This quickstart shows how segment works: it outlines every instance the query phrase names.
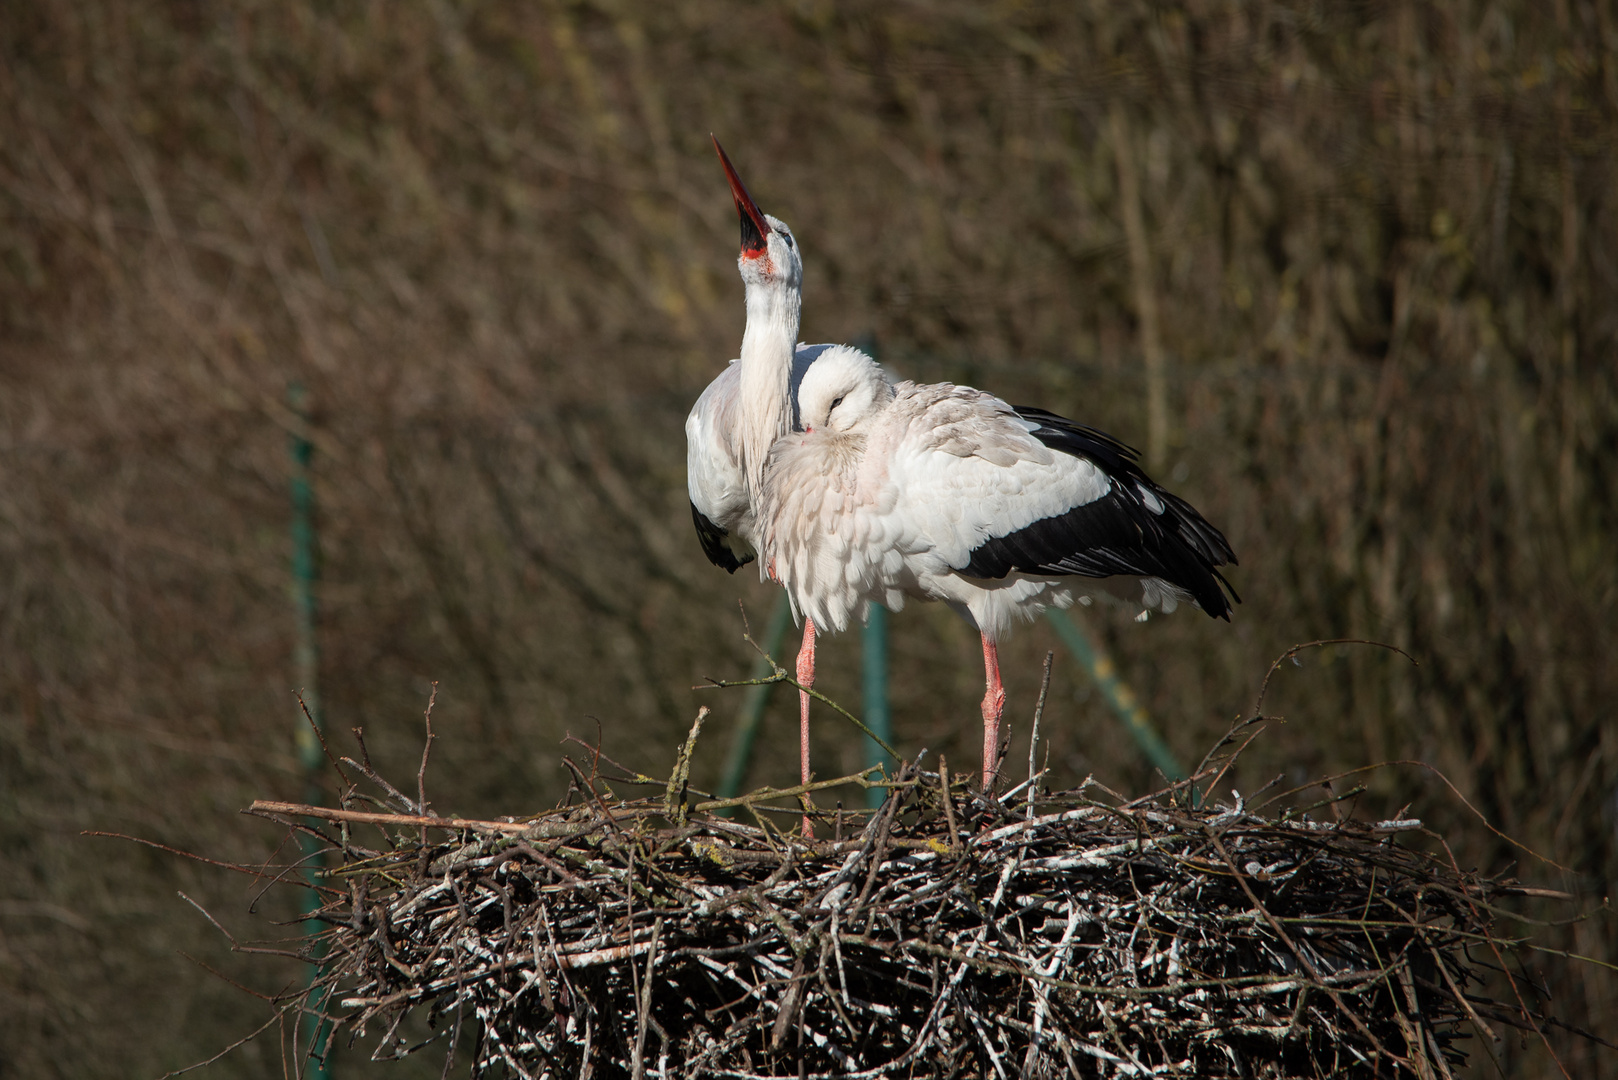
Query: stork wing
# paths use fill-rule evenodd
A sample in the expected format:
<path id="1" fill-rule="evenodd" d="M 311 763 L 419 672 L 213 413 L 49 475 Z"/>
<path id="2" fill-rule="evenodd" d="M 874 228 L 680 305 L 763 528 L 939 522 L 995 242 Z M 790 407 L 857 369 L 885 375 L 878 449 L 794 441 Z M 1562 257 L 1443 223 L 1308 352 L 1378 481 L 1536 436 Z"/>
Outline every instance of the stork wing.
<path id="1" fill-rule="evenodd" d="M 935 401 L 923 411 L 942 424 L 909 424 L 909 431 L 930 430 L 926 444 L 897 451 L 894 464 L 903 469 L 901 501 L 949 564 L 965 576 L 994 579 L 1013 573 L 1102 577 L 1120 575 L 1159 578 L 1188 592 L 1209 615 L 1228 617 L 1227 583 L 1214 567 L 1236 561 L 1225 537 L 1189 505 L 1156 485 L 1136 464 L 1136 452 L 1109 436 L 1042 410 L 1010 407 L 992 396 L 955 388 L 956 394 Z M 963 395 L 976 394 L 967 415 L 960 415 Z"/>
<path id="2" fill-rule="evenodd" d="M 757 557 L 745 534 L 751 533 L 753 513 L 746 486 L 740 450 L 733 438 L 740 381 L 740 364 L 733 360 L 708 386 L 693 407 L 686 422 L 688 490 L 694 525 L 704 554 L 716 565 L 732 573 Z M 797 390 L 808 368 L 831 345 L 797 345 L 789 383 L 793 429 L 799 429 Z"/>
<path id="3" fill-rule="evenodd" d="M 691 508 L 693 520 L 702 550 L 713 564 L 732 573 L 756 558 L 756 553 L 749 551 L 738 552 L 740 545 L 730 532 L 719 527 L 692 503 Z"/>
<path id="4" fill-rule="evenodd" d="M 699 543 L 711 563 L 733 573 L 755 557 L 750 544 L 736 533 L 749 523 L 750 511 L 740 455 L 732 439 L 740 373 L 740 366 L 733 361 L 712 381 L 694 405 L 686 421 L 688 494 Z"/>

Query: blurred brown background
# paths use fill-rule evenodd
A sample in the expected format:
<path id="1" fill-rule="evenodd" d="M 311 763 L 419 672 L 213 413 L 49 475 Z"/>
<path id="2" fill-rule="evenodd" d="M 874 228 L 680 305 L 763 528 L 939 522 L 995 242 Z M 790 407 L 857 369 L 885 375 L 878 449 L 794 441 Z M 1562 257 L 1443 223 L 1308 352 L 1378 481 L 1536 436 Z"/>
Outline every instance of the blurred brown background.
<path id="1" fill-rule="evenodd" d="M 1430 762 L 1497 826 L 1569 869 L 1525 859 L 1416 767 L 1385 770 L 1360 802 L 1364 814 L 1413 809 L 1448 836 L 1461 862 L 1602 898 L 1618 879 L 1618 729 L 1613 726 L 1618 345 L 1618 16 L 1607 3 L 1299 4 L 722 3 L 2 1 L 0 20 L 0 1077 L 154 1076 L 205 1057 L 267 1018 L 266 1007 L 192 965 L 182 949 L 264 991 L 298 978 L 296 966 L 235 955 L 176 891 L 184 889 L 247 938 L 278 932 L 247 914 L 253 882 L 79 830 L 116 829 L 229 860 L 266 858 L 276 831 L 236 812 L 256 797 L 296 797 L 288 385 L 309 388 L 322 561 L 319 680 L 332 730 L 362 725 L 385 773 L 413 776 L 428 683 L 440 681 L 430 790 L 440 811 L 519 814 L 559 798 L 563 734 L 596 735 L 626 764 L 664 773 L 699 701 L 717 708 L 695 780 L 713 783 L 740 698 L 689 687 L 748 670 L 737 599 L 760 626 L 773 598 L 747 571 L 729 578 L 700 556 L 684 496 L 684 412 L 741 340 L 736 217 L 707 135 L 718 133 L 763 207 L 792 224 L 806 251 L 806 339 L 875 338 L 901 375 L 963 381 L 1085 420 L 1144 447 L 1150 437 L 1143 355 L 1162 358 L 1168 409 L 1153 471 L 1225 529 L 1243 560 L 1232 577 L 1245 602 L 1230 627 L 1189 611 L 1140 626 L 1105 612 L 1087 616 L 1181 758 L 1195 760 L 1251 701 L 1269 662 L 1293 642 L 1352 635 L 1400 645 L 1421 664 L 1370 648 L 1309 653 L 1277 675 L 1267 707 L 1286 716 L 1246 756 L 1242 789 L 1395 758 Z M 891 620 L 899 745 L 973 763 L 982 670 L 975 635 L 942 608 L 913 607 Z M 1059 652 L 1046 728 L 1057 777 L 1146 791 L 1153 777 L 1073 663 Z M 1566 1020 L 1611 1032 L 1618 991 L 1612 972 L 1545 957 L 1536 969 Z M 1004 650 L 1013 722 L 1025 732 L 1051 630 L 1039 623 Z M 793 778 L 793 703 L 774 703 L 751 782 Z M 819 670 L 832 697 L 858 702 L 858 635 L 828 641 Z M 1618 961 L 1611 917 L 1547 933 L 1557 947 Z M 823 714 L 816 748 L 822 775 L 857 766 L 858 741 Z M 273 1037 L 200 1074 L 261 1077 L 278 1070 Z M 1611 1074 L 1614 1056 L 1549 1032 L 1571 1076 Z M 1513 1038 L 1501 1051 L 1512 1076 L 1560 1076 L 1541 1046 Z M 436 1076 L 437 1058 L 387 1074 Z"/>

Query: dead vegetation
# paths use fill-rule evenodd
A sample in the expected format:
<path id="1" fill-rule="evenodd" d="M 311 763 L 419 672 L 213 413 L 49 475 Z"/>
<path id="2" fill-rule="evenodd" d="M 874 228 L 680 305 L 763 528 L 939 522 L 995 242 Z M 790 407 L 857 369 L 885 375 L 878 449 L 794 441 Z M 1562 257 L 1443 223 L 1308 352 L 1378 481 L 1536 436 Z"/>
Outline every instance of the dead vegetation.
<path id="1" fill-rule="evenodd" d="M 992 797 L 971 788 L 968 777 L 903 765 L 895 778 L 865 773 L 812 786 L 883 786 L 889 795 L 879 811 L 817 810 L 819 840 L 790 833 L 806 789 L 768 790 L 720 801 L 689 789 L 689 763 L 705 717 L 699 717 L 660 796 L 625 801 L 613 789 L 658 783 L 585 750 L 563 806 L 520 822 L 438 818 L 425 800 L 425 753 L 414 797 L 383 779 L 365 758 L 334 763 L 345 784 L 336 808 L 258 801 L 251 811 L 318 839 L 324 855 L 308 936 L 292 943 L 320 969 L 308 989 L 281 997 L 282 1013 L 318 1015 L 328 1026 L 292 1050 L 297 1068 L 357 1041 L 381 1061 L 433 1049 L 480 1077 L 1184 1077 L 1452 1077 L 1471 1054 L 1493 1058 L 1504 1032 L 1543 1039 L 1545 1004 L 1505 973 L 1534 947 L 1499 928 L 1531 896 L 1568 908 L 1571 895 L 1461 869 L 1440 837 L 1413 819 L 1357 822 L 1339 794 L 1300 808 L 1299 790 L 1235 793 L 1224 782 L 1263 720 L 1241 724 L 1191 779 L 1132 801 L 1091 780 L 1069 792 L 1044 791 L 1042 771 Z M 423 1017 L 439 1036 L 419 1042 L 399 1035 Z"/>

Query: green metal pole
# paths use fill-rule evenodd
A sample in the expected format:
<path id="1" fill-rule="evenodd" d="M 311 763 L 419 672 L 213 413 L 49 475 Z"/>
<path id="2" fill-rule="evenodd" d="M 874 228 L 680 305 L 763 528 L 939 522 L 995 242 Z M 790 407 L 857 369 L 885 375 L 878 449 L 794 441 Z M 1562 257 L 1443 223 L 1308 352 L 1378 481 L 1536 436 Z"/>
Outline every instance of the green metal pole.
<path id="1" fill-rule="evenodd" d="M 292 563 L 296 633 L 294 645 L 294 666 L 300 694 L 309 714 L 307 718 L 300 714 L 296 721 L 296 741 L 300 762 L 309 785 L 306 795 L 312 803 L 321 796 L 317 779 L 323 764 L 323 756 L 316 730 L 323 722 L 318 690 L 318 656 L 316 640 L 317 611 L 315 589 L 317 574 L 313 492 L 310 474 L 313 446 L 300 432 L 291 437 Z M 300 420 L 307 424 L 305 390 L 295 382 L 289 390 L 289 403 Z"/>
<path id="2" fill-rule="evenodd" d="M 1128 686 L 1122 681 L 1112 660 L 1068 612 L 1060 609 L 1048 608 L 1045 615 L 1065 645 L 1082 666 L 1147 758 L 1171 781 L 1183 780 L 1187 773 L 1152 725 L 1144 708 Z"/>
<path id="3" fill-rule="evenodd" d="M 880 605 L 873 603 L 862 636 L 864 699 L 865 722 L 874 734 L 890 745 L 893 741 L 888 692 L 887 642 L 888 638 L 888 610 Z M 864 736 L 867 765 L 884 765 L 891 776 L 894 764 L 874 738 Z M 881 806 L 887 793 L 885 788 L 868 788 L 867 803 L 873 809 Z"/>
<path id="4" fill-rule="evenodd" d="M 301 708 L 296 719 L 296 746 L 306 782 L 305 801 L 313 806 L 323 801 L 319 779 L 325 763 L 318 730 L 324 725 L 318 686 L 318 658 L 316 628 L 317 541 L 314 520 L 314 497 L 310 474 L 313 446 L 300 431 L 291 437 L 292 567 L 296 632 L 293 661 L 307 718 Z M 315 885 L 322 868 L 320 844 L 311 836 L 300 833 L 300 842 L 309 888 L 304 891 L 301 909 L 307 917 L 322 906 Z M 305 389 L 296 381 L 289 388 L 289 405 L 305 426 L 308 422 Z M 331 1026 L 324 1020 L 316 1020 L 308 1035 L 311 1050 L 323 1045 Z M 316 1058 L 308 1075 L 316 1080 L 331 1080 L 332 1072 L 326 1060 Z M 319 975 L 320 966 L 318 955 L 307 976 L 311 985 Z M 316 1011 L 324 1010 L 324 997 L 313 998 L 309 1003 Z"/>
<path id="5" fill-rule="evenodd" d="M 761 684 L 748 687 L 742 706 L 738 723 L 716 795 L 721 799 L 737 797 L 745 780 L 762 715 L 775 684 Z M 764 654 L 755 662 L 751 678 L 756 679 L 768 678 L 773 671 L 769 659 L 776 656 L 791 620 L 791 608 L 783 591 L 778 596 L 760 645 Z"/>

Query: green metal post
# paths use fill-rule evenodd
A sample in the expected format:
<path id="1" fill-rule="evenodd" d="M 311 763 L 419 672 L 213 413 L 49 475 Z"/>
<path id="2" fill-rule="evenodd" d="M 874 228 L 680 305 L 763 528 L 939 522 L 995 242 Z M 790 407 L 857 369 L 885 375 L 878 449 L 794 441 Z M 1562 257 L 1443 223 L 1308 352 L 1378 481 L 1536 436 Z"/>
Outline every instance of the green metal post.
<path id="1" fill-rule="evenodd" d="M 1171 781 L 1185 779 L 1187 773 L 1153 727 L 1144 708 L 1128 686 L 1122 681 L 1112 660 L 1067 611 L 1049 607 L 1045 614 L 1065 645 L 1090 676 L 1096 687 L 1128 730 L 1142 752 Z"/>
<path id="2" fill-rule="evenodd" d="M 295 674 L 308 718 L 300 714 L 296 721 L 296 741 L 300 762 L 309 785 L 306 795 L 313 803 L 320 795 L 317 779 L 323 765 L 323 755 L 316 730 L 323 722 L 318 690 L 318 656 L 316 638 L 317 612 L 315 590 L 317 575 L 313 492 L 310 474 L 313 446 L 300 432 L 291 437 L 292 563 L 296 633 L 294 645 Z M 294 383 L 289 390 L 289 403 L 299 419 L 306 424 L 305 391 L 301 385 Z"/>
<path id="3" fill-rule="evenodd" d="M 865 722 L 872 732 L 892 746 L 893 740 L 888 694 L 887 640 L 888 610 L 880 605 L 873 604 L 862 637 Z M 870 765 L 884 765 L 891 776 L 894 764 L 871 736 L 863 736 L 866 747 L 865 762 Z M 867 803 L 873 809 L 881 806 L 887 794 L 884 788 L 869 788 L 867 792 Z"/>
<path id="4" fill-rule="evenodd" d="M 763 711 L 775 684 L 762 684 L 748 687 L 743 702 L 738 723 L 716 795 L 720 798 L 732 798 L 739 794 L 745 780 Z M 760 646 L 765 654 L 754 663 L 752 679 L 765 679 L 773 673 L 769 659 L 776 657 L 791 620 L 791 608 L 783 591 L 777 597 Z"/>
<path id="5" fill-rule="evenodd" d="M 307 717 L 300 710 L 296 720 L 296 746 L 306 782 L 305 800 L 313 806 L 323 801 L 318 779 L 324 767 L 324 756 L 317 731 L 323 723 L 318 684 L 316 581 L 318 574 L 313 490 L 310 475 L 313 446 L 300 431 L 291 437 L 292 567 L 296 633 L 294 648 L 295 672 Z M 320 845 L 312 836 L 299 834 L 309 888 L 303 893 L 302 912 L 307 916 L 321 907 L 315 884 L 321 871 Z M 307 425 L 306 395 L 301 383 L 289 386 L 289 405 L 300 420 Z M 307 1045 L 317 1048 L 327 1039 L 330 1025 L 322 1019 L 309 1030 Z M 314 1058 L 309 1076 L 316 1080 L 330 1080 L 332 1072 L 326 1060 Z M 318 956 L 308 975 L 311 984 L 319 976 Z M 324 1000 L 318 997 L 309 1002 L 317 1010 L 324 1008 Z"/>

